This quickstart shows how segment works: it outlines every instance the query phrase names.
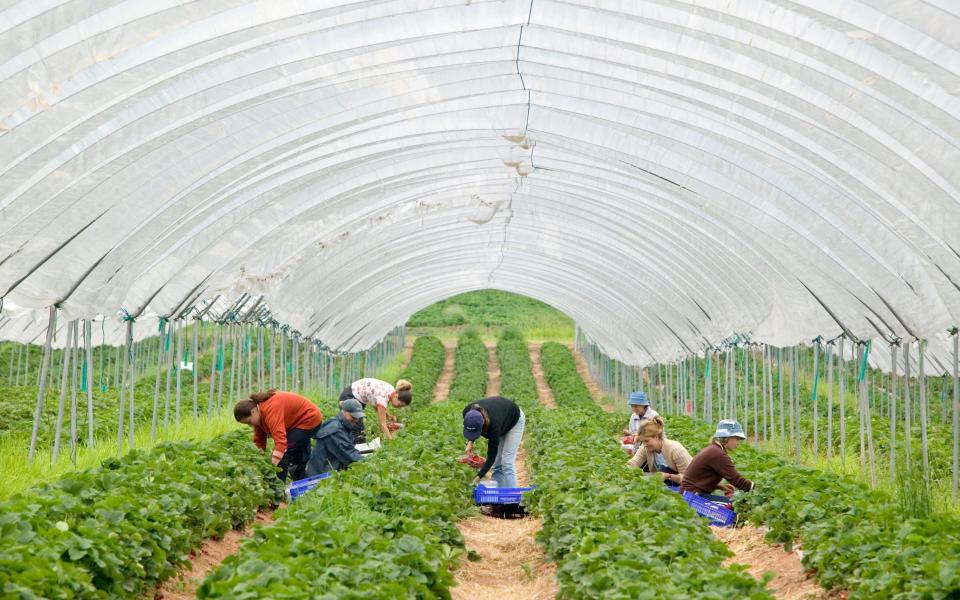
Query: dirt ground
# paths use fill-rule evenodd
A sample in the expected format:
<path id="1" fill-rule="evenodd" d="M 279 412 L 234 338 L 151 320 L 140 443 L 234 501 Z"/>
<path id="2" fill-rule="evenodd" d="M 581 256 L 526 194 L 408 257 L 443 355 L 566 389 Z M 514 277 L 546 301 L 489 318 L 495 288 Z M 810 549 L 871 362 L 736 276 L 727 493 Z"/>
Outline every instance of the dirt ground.
<path id="1" fill-rule="evenodd" d="M 456 349 L 457 345 L 455 341 L 444 342 L 445 354 L 445 360 L 442 373 L 435 386 L 433 403 L 441 402 L 447 399 L 452 382 L 454 370 Z"/>
<path id="2" fill-rule="evenodd" d="M 556 597 L 557 589 L 554 565 L 546 561 L 543 548 L 535 542 L 535 535 L 542 525 L 540 520 L 529 516 L 519 519 L 501 519 L 485 516 L 478 516 L 459 521 L 458 526 L 465 539 L 467 550 L 479 554 L 479 560 L 472 561 L 466 556 L 462 557 L 460 567 L 454 574 L 457 585 L 451 589 L 453 600 L 475 600 L 479 598 L 489 598 L 519 600 L 548 600 Z M 522 446 L 517 456 L 518 485 L 525 486 L 529 484 L 529 475 L 525 466 L 525 452 Z"/>
<path id="3" fill-rule="evenodd" d="M 586 360 L 575 348 L 574 344 L 569 344 L 568 347 L 574 357 L 578 372 L 591 394 L 595 402 L 604 410 L 611 413 L 615 408 L 613 405 L 606 403 L 606 399 L 603 393 L 593 380 L 588 367 Z"/>
<path id="4" fill-rule="evenodd" d="M 487 396 L 491 396 L 498 395 L 500 390 L 501 373 L 495 344 L 487 344 L 488 358 L 488 383 L 486 392 Z"/>
<path id="5" fill-rule="evenodd" d="M 806 573 L 796 552 L 785 552 L 782 545 L 769 543 L 764 540 L 764 532 L 752 525 L 747 525 L 739 528 L 711 528 L 718 539 L 726 544 L 735 555 L 724 562 L 725 566 L 736 563 L 748 566 L 748 572 L 759 580 L 765 572 L 772 571 L 778 575 L 767 586 L 778 599 L 791 600 L 846 598 L 844 593 L 838 592 L 828 592 L 819 586 L 813 578 Z"/>
<path id="6" fill-rule="evenodd" d="M 191 557 L 191 565 L 176 576 L 172 577 L 157 587 L 154 593 L 154 600 L 191 600 L 195 598 L 197 589 L 207 575 L 218 567 L 227 557 L 237 553 L 243 539 L 252 535 L 253 531 L 252 523 L 242 529 L 229 531 L 220 539 L 208 539 Z M 269 524 L 273 522 L 272 512 L 259 512 L 256 517 L 254 524 Z"/>
<path id="7" fill-rule="evenodd" d="M 402 369 L 406 369 L 409 364 L 412 357 L 413 349 L 414 338 L 409 336 L 408 336 L 405 341 L 403 352 L 404 358 L 402 362 Z"/>
<path id="8" fill-rule="evenodd" d="M 549 408 L 555 408 L 557 407 L 553 393 L 545 379 L 544 373 L 541 360 L 541 351 L 542 343 L 536 342 L 529 342 L 529 350 L 533 373 L 537 386 L 539 399 L 542 404 Z"/>

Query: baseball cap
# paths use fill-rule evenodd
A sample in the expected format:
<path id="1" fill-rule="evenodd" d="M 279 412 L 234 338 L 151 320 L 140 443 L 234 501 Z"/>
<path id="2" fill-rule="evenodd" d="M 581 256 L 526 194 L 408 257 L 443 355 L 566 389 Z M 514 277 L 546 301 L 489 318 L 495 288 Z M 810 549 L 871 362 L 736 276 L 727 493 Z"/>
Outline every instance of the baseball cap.
<path id="1" fill-rule="evenodd" d="M 464 425 L 463 432 L 464 437 L 469 441 L 473 441 L 477 439 L 481 436 L 484 422 L 483 416 L 481 412 L 475 409 L 474 409 L 467 412 L 464 416 L 463 421 Z"/>
<path id="2" fill-rule="evenodd" d="M 356 399 L 352 398 L 342 401 L 340 404 L 341 409 L 355 418 L 363 418 L 364 414 L 363 409 L 363 405 Z"/>

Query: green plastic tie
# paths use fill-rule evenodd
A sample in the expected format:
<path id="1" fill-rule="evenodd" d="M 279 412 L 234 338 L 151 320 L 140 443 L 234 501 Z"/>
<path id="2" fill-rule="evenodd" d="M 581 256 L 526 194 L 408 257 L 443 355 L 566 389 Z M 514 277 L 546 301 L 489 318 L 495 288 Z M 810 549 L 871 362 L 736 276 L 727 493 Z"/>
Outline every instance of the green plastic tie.
<path id="1" fill-rule="evenodd" d="M 865 347 L 862 364 L 861 365 L 858 380 L 860 382 L 864 381 L 866 372 L 868 358 L 870 349 L 871 341 L 867 340 Z"/>

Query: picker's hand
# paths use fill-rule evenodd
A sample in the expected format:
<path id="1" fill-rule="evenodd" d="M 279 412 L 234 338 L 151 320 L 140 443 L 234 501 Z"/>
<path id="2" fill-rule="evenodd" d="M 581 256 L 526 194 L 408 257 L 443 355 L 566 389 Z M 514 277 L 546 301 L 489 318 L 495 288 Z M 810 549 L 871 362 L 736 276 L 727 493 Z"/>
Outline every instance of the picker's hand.
<path id="1" fill-rule="evenodd" d="M 724 495 L 729 498 L 733 496 L 735 492 L 734 486 L 728 483 L 721 486 L 724 491 Z"/>
<path id="2" fill-rule="evenodd" d="M 476 477 L 474 477 L 471 483 L 474 486 L 478 485 L 480 481 L 480 477 L 478 476 Z"/>
<path id="3" fill-rule="evenodd" d="M 469 457 L 471 457 L 475 455 L 474 450 L 474 443 L 471 441 L 467 443 L 465 450 L 465 454 Z"/>

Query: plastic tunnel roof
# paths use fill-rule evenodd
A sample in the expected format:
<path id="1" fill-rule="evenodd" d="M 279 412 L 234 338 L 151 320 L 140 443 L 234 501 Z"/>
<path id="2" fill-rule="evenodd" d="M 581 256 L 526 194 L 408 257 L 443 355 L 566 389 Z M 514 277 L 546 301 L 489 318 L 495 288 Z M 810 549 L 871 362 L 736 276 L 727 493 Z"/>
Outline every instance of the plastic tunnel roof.
<path id="1" fill-rule="evenodd" d="M 690 0 L 378 0 L 362 1 L 6 0 L 0 9 L 0 290 L 9 303 L 38 311 L 57 303 L 68 319 L 116 313 L 175 315 L 201 298 L 263 295 L 275 317 L 336 349 L 363 350 L 421 307 L 458 292 L 490 287 L 524 293 L 565 310 L 610 356 L 638 365 L 702 350 L 736 332 L 779 345 L 846 333 L 855 338 L 935 338 L 960 320 L 960 4 L 950 0 Z"/>

